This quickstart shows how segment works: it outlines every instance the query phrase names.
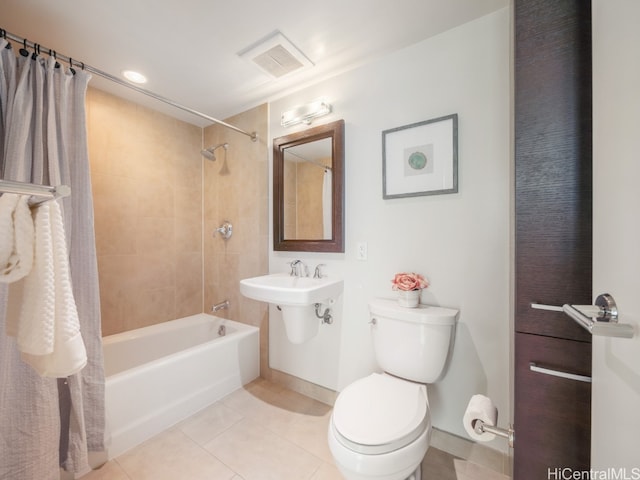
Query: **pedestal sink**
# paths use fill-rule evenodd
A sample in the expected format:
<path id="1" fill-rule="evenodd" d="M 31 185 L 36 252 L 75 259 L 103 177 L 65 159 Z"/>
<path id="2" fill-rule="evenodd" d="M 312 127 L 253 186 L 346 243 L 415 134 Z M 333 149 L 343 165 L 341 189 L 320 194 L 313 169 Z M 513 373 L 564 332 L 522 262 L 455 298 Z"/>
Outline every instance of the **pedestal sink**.
<path id="1" fill-rule="evenodd" d="M 315 304 L 322 303 L 331 303 L 343 292 L 343 280 L 330 277 L 316 278 L 292 276 L 288 274 L 278 273 L 240 280 L 240 291 L 244 296 L 255 300 L 267 302 L 278 306 L 282 313 L 288 338 L 293 343 L 299 344 L 308 340 L 317 334 L 320 322 L 315 313 Z"/>

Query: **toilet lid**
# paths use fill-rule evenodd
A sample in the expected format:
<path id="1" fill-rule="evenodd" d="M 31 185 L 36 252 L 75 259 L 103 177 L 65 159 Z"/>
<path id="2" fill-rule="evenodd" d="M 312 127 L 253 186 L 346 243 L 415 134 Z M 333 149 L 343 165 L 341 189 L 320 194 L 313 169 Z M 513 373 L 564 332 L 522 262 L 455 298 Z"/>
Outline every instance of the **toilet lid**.
<path id="1" fill-rule="evenodd" d="M 427 394 L 425 386 L 387 375 L 375 373 L 353 383 L 342 391 L 337 398 L 333 412 L 333 428 L 339 440 L 351 449 L 364 453 L 380 453 L 392 451 L 407 445 L 420 436 L 429 423 Z"/>

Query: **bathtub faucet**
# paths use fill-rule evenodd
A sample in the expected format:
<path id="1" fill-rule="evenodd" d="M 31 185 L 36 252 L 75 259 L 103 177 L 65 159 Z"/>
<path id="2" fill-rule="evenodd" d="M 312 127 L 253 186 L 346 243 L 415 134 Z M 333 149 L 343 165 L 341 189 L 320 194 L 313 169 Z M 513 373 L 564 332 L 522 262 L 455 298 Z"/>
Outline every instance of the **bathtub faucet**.
<path id="1" fill-rule="evenodd" d="M 223 309 L 227 309 L 231 306 L 229 300 L 224 300 L 223 302 L 216 304 L 212 305 L 211 312 L 215 313 L 216 312 Z"/>

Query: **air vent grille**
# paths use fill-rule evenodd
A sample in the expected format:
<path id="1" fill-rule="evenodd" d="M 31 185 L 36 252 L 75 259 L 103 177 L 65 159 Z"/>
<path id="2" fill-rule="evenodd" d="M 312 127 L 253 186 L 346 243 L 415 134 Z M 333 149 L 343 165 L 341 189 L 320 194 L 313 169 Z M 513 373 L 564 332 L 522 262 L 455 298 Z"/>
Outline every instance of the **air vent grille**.
<path id="1" fill-rule="evenodd" d="M 282 45 L 276 45 L 276 46 L 261 54 L 253 58 L 253 61 L 262 69 L 271 75 L 277 78 L 292 72 L 305 66 L 299 61 Z"/>
<path id="2" fill-rule="evenodd" d="M 275 32 L 262 40 L 242 51 L 238 55 L 247 60 L 252 62 L 269 75 L 275 78 L 279 78 L 290 73 L 312 65 L 314 64 L 296 47 L 283 35 L 279 32 Z"/>

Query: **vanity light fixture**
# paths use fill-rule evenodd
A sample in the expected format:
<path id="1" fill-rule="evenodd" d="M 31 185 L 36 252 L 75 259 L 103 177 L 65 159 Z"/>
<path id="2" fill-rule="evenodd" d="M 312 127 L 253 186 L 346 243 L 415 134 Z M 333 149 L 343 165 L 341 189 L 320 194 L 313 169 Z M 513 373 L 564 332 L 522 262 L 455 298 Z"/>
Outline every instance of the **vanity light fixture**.
<path id="1" fill-rule="evenodd" d="M 331 113 L 332 109 L 331 105 L 322 99 L 303 105 L 297 106 L 290 110 L 283 112 L 281 116 L 281 126 L 288 127 L 303 123 L 309 125 L 315 119 L 328 114 Z"/>
<path id="2" fill-rule="evenodd" d="M 122 74 L 126 79 L 133 83 L 139 84 L 143 84 L 147 82 L 147 78 L 142 74 L 138 72 L 130 70 L 126 70 L 122 72 Z"/>

